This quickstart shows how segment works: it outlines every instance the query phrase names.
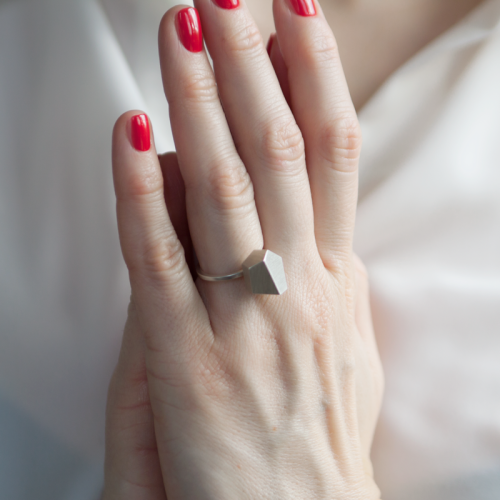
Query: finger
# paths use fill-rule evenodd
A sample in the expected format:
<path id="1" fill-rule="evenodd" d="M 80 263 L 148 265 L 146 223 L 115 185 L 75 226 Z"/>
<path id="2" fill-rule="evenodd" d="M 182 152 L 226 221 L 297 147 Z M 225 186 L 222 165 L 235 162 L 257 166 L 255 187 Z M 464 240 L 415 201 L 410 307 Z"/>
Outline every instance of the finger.
<path id="1" fill-rule="evenodd" d="M 200 11 L 206 42 L 214 63 L 214 69 L 220 96 L 231 131 L 239 153 L 251 177 L 254 186 L 256 203 L 267 248 L 276 249 L 283 253 L 292 252 L 294 248 L 308 248 L 314 242 L 312 204 L 306 169 L 302 136 L 284 97 L 257 27 L 244 2 L 232 1 L 232 9 L 222 8 L 226 4 L 221 0 L 195 0 L 195 4 Z"/>
<path id="2" fill-rule="evenodd" d="M 109 386 L 106 419 L 105 485 L 102 500 L 135 500 L 139 499 L 150 500 L 165 500 L 166 497 L 156 442 L 153 417 L 149 397 L 143 344 L 135 307 L 131 301 L 118 363 Z"/>
<path id="3" fill-rule="evenodd" d="M 219 99 L 215 79 L 205 52 L 202 48 L 200 28 L 195 9 L 177 6 L 167 12 L 161 22 L 159 34 L 160 60 L 165 91 L 169 104 L 171 123 L 181 172 L 185 183 L 187 212 L 192 239 L 201 268 L 205 273 L 218 275 L 230 273 L 240 269 L 242 263 L 254 249 L 263 247 L 262 234 L 253 194 L 252 183 L 234 145 Z"/>
<path id="4" fill-rule="evenodd" d="M 293 111 L 291 104 L 290 91 L 288 79 L 288 70 L 285 63 L 279 46 L 279 42 L 275 33 L 270 36 L 267 46 L 267 50 L 272 64 L 280 85 L 283 94 L 289 106 Z"/>
<path id="5" fill-rule="evenodd" d="M 185 258 L 194 281 L 197 277 L 195 267 L 192 243 L 188 225 L 185 196 L 185 187 L 179 167 L 176 152 L 170 152 L 159 156 L 160 165 L 164 182 L 164 194 L 167 211 L 176 234 L 184 250 Z"/>
<path id="6" fill-rule="evenodd" d="M 148 324 L 143 326 L 147 334 L 148 346 L 156 349 L 186 346 L 202 339 L 182 334 L 186 318 L 197 316 L 204 308 L 186 263 L 183 249 L 171 223 L 165 204 L 162 174 L 150 132 L 149 122 L 146 115 L 135 112 L 127 112 L 116 121 L 113 133 L 113 172 L 117 204 L 117 219 L 122 252 L 129 271 L 132 288 L 136 297 L 136 303 Z M 195 330 L 201 333 L 204 329 Z"/>
<path id="7" fill-rule="evenodd" d="M 274 14 L 280 48 L 287 67 L 293 111 L 304 137 L 306 148 L 307 162 L 314 208 L 316 241 L 324 263 L 329 268 L 335 268 L 339 258 L 350 264 L 352 245 L 352 240 L 357 198 L 357 169 L 361 143 L 360 129 L 344 76 L 335 39 L 318 4 L 313 0 L 274 0 Z"/>

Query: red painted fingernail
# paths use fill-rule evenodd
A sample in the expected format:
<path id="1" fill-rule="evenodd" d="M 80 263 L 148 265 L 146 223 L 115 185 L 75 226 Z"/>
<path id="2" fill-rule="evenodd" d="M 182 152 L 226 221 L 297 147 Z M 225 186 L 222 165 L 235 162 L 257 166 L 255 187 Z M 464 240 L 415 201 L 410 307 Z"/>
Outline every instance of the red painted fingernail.
<path id="1" fill-rule="evenodd" d="M 291 3 L 296 13 L 301 16 L 312 16 L 316 15 L 316 11 L 314 3 L 314 0 L 290 0 L 290 4 Z"/>
<path id="2" fill-rule="evenodd" d="M 134 148 L 139 151 L 148 151 L 150 148 L 150 133 L 149 120 L 145 114 L 141 114 L 131 117 L 131 141 Z"/>
<path id="3" fill-rule="evenodd" d="M 179 38 L 186 49 L 192 52 L 200 52 L 203 47 L 203 39 L 200 20 L 198 12 L 195 8 L 188 7 L 179 11 L 177 14 L 177 29 Z"/>
<path id="4" fill-rule="evenodd" d="M 274 40 L 274 36 L 275 35 L 271 34 L 268 41 L 267 46 L 267 51 L 270 58 L 271 56 L 271 52 Z"/>
<path id="5" fill-rule="evenodd" d="M 220 7 L 224 9 L 234 9 L 238 7 L 239 5 L 239 0 L 214 0 L 214 3 Z"/>

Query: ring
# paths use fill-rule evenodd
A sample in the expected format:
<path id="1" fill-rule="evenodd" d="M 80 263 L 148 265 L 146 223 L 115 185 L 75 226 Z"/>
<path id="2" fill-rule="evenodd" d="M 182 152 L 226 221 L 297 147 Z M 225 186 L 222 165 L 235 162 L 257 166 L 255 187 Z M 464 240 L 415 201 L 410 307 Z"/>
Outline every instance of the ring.
<path id="1" fill-rule="evenodd" d="M 287 289 L 287 283 L 282 258 L 269 250 L 264 249 L 260 250 L 254 250 L 242 264 L 242 269 L 236 272 L 230 274 L 218 276 L 204 274 L 197 264 L 196 268 L 197 274 L 202 280 L 214 282 L 234 280 L 243 277 L 248 289 L 255 294 L 265 294 L 282 295 Z"/>
<path id="2" fill-rule="evenodd" d="M 219 281 L 227 281 L 239 278 L 243 276 L 243 270 L 241 270 L 231 274 L 219 276 L 215 276 L 204 274 L 200 271 L 199 264 L 196 269 L 198 276 L 202 279 L 206 281 L 210 281 L 214 282 Z"/>

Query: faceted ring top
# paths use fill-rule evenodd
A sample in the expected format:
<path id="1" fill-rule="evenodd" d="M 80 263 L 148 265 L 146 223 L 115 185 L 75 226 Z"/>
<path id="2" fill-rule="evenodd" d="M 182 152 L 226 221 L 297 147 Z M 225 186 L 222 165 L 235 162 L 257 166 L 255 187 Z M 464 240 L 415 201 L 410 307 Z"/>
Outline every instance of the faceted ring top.
<path id="1" fill-rule="evenodd" d="M 197 273 L 200 278 L 206 281 L 218 282 L 219 281 L 227 281 L 243 277 L 248 289 L 255 294 L 265 294 L 282 295 L 287 289 L 287 284 L 282 257 L 269 250 L 264 249 L 253 251 L 242 264 L 242 269 L 234 273 L 218 276 L 204 274 L 197 266 Z"/>

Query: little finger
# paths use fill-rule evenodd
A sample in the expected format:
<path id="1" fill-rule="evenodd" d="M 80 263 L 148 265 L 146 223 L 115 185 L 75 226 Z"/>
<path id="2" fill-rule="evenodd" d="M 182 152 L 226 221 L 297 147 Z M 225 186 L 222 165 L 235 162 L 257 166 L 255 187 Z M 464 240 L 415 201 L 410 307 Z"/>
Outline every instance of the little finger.
<path id="1" fill-rule="evenodd" d="M 314 208 L 314 220 L 316 240 L 321 257 L 327 268 L 334 269 L 339 259 L 349 266 L 351 261 L 352 241 L 357 198 L 357 170 L 361 144 L 360 129 L 344 76 L 336 41 L 319 5 L 313 0 L 274 0 L 274 15 L 279 44 L 288 72 L 292 106 L 294 114 L 304 137 L 307 157 L 307 163 Z"/>

